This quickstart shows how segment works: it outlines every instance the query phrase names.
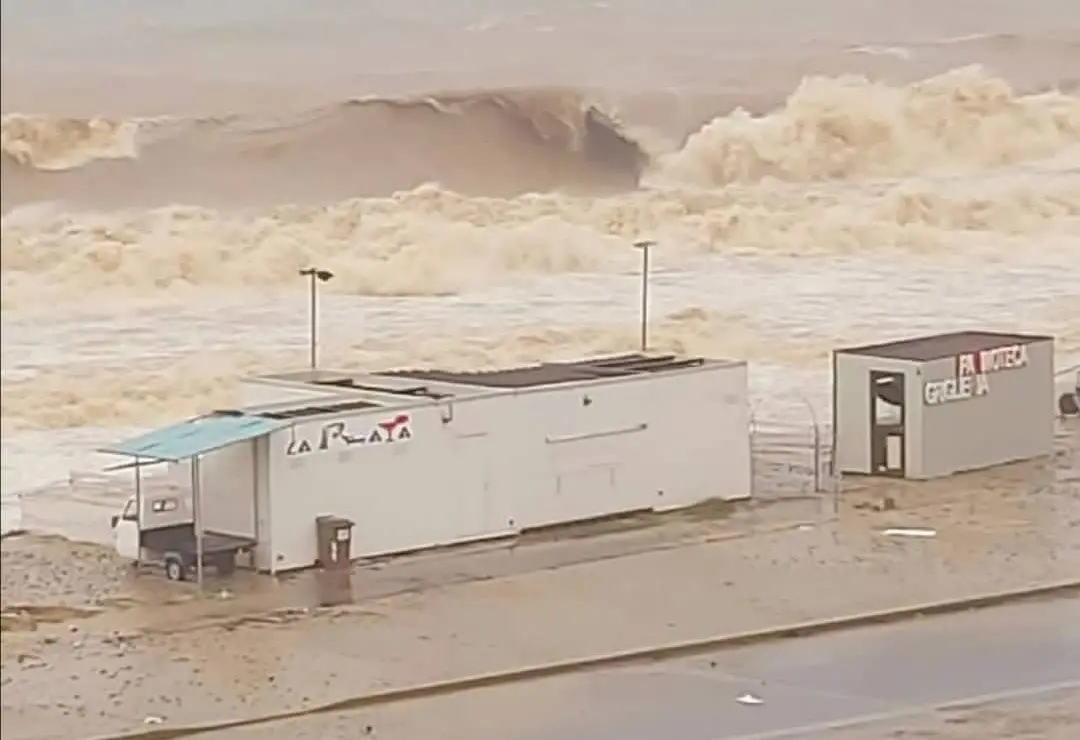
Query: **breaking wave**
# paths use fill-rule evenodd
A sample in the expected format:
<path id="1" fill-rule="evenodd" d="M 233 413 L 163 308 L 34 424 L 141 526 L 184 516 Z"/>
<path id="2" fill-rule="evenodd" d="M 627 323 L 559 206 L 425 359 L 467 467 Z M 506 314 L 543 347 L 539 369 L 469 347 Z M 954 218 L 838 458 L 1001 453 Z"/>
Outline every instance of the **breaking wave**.
<path id="1" fill-rule="evenodd" d="M 968 245 L 980 250 L 1017 248 L 1012 239 L 1036 235 L 1076 252 L 1075 232 L 1080 222 L 1080 178 L 1066 172 L 1025 181 L 1022 177 L 989 184 L 966 179 L 822 188 L 808 195 L 805 189 L 764 184 L 718 190 L 644 191 L 610 198 L 579 198 L 549 194 L 510 199 L 470 198 L 431 186 L 381 199 L 357 199 L 326 206 L 286 206 L 250 216 L 189 207 L 73 216 L 46 207 L 20 209 L 4 218 L 2 247 L 4 307 L 82 301 L 87 291 L 102 291 L 101 297 L 156 296 L 191 287 L 258 288 L 294 286 L 296 270 L 310 264 L 334 264 L 334 289 L 360 295 L 449 295 L 487 286 L 514 274 L 609 273 L 636 269 L 637 258 L 626 245 L 638 237 L 658 238 L 664 245 L 662 260 L 679 260 L 750 247 L 774 254 L 834 255 L 894 249 L 940 255 Z"/>
<path id="2" fill-rule="evenodd" d="M 4 208 L 49 199 L 95 208 L 160 206 L 181 203 L 220 207 L 319 202 L 354 197 L 385 196 L 431 183 L 468 195 L 511 197 L 530 192 L 612 193 L 635 189 L 642 182 L 713 187 L 771 178 L 801 182 L 861 176 L 902 176 L 934 170 L 983 169 L 1053 156 L 1080 143 L 1080 96 L 1055 90 L 1025 95 L 978 67 L 967 67 L 898 88 L 855 76 L 808 78 L 773 112 L 755 116 L 735 106 L 713 111 L 712 121 L 686 121 L 697 130 L 648 131 L 590 99 L 584 92 L 562 89 L 528 89 L 445 94 L 406 99 L 361 99 L 275 121 L 236 116 L 218 119 L 61 119 L 13 114 L 4 116 L 2 130 Z M 691 107 L 695 101 L 659 97 L 653 105 Z M 643 119 L 659 118 L 637 109 Z"/>
<path id="3" fill-rule="evenodd" d="M 56 197 L 97 207 L 155 205 L 177 202 L 224 205 L 278 202 L 310 202 L 340 197 L 384 195 L 434 181 L 459 192 L 512 196 L 526 191 L 565 188 L 588 191 L 634 188 L 649 158 L 639 143 L 626 133 L 620 123 L 577 92 L 558 89 L 531 89 L 435 95 L 410 99 L 360 99 L 278 120 L 236 117 L 187 121 L 158 118 L 133 120 L 61 119 L 10 114 L 3 118 L 3 169 L 5 206 Z"/>
<path id="4" fill-rule="evenodd" d="M 773 178 L 795 182 L 871 176 L 901 177 L 921 174 L 992 169 L 1064 153 L 1080 145 L 1080 96 L 1056 90 L 1020 96 L 1006 81 L 990 76 L 978 67 L 966 67 L 897 89 L 859 77 L 806 79 L 779 112 L 758 118 L 741 111 L 715 119 L 690 138 L 681 150 L 665 161 L 661 172 L 670 181 L 711 186 Z"/>
<path id="5" fill-rule="evenodd" d="M 50 304 L 107 288 L 109 295 L 160 294 L 187 287 L 258 288 L 293 285 L 296 269 L 311 263 L 335 264 L 334 289 L 370 295 L 449 295 L 488 285 L 511 273 L 619 272 L 636 266 L 626 241 L 644 237 L 662 240 L 665 260 L 750 248 L 786 254 L 837 254 L 888 249 L 940 254 L 965 247 L 1015 249 L 1037 233 L 1049 249 L 1075 253 L 1080 203 L 1080 97 L 1058 91 L 1022 94 L 979 68 L 968 67 L 898 88 L 853 77 L 807 79 L 775 112 L 757 117 L 739 110 L 716 117 L 664 152 L 635 142 L 625 126 L 574 92 L 538 91 L 449 95 L 402 101 L 359 101 L 258 129 L 241 120 L 65 123 L 9 116 L 4 123 L 4 202 L 37 201 L 11 208 L 2 221 L 3 305 Z M 73 213 L 69 201 L 125 204 L 126 210 Z M 236 210 L 253 189 L 284 205 Z M 141 202 L 210 204 L 134 208 Z"/>

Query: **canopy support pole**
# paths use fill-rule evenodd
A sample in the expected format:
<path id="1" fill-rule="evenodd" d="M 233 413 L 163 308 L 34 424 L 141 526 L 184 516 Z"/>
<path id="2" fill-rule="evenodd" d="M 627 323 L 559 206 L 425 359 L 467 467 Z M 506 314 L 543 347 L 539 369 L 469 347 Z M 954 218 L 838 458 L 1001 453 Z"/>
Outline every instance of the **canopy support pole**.
<path id="1" fill-rule="evenodd" d="M 191 458 L 193 517 L 196 551 L 196 581 L 201 590 L 203 583 L 203 532 L 201 520 L 201 488 L 200 457 L 197 455 Z"/>
<path id="2" fill-rule="evenodd" d="M 142 537 L 142 503 L 141 458 L 137 456 L 134 458 L 135 466 L 135 492 L 136 518 L 138 545 L 138 550 L 136 556 L 136 566 L 141 568 L 141 561 L 142 549 L 141 545 Z"/>

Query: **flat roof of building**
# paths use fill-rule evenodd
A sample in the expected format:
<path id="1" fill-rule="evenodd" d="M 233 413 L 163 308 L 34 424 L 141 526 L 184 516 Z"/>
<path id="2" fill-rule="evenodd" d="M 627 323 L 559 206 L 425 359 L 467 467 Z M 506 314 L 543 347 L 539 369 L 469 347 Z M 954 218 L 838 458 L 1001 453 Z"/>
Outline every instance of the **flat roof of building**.
<path id="1" fill-rule="evenodd" d="M 399 407 L 425 401 L 467 397 L 497 390 L 512 390 L 664 373 L 699 367 L 743 366 L 744 362 L 692 357 L 678 357 L 672 354 L 656 355 L 634 353 L 568 362 L 555 362 L 487 371 L 460 372 L 430 369 L 406 369 L 368 373 L 331 370 L 308 370 L 261 376 L 252 379 L 325 390 L 324 398 L 283 400 L 247 409 L 243 413 L 274 420 L 292 420 L 366 409 Z"/>
<path id="2" fill-rule="evenodd" d="M 1020 334 L 979 331 L 960 331 L 835 350 L 838 354 L 857 354 L 884 358 L 917 361 L 928 361 L 999 348 L 1010 345 L 1047 341 L 1053 341 L 1053 337 L 1046 335 Z"/>
<path id="3" fill-rule="evenodd" d="M 376 375 L 486 388 L 519 389 L 593 380 L 669 372 L 687 368 L 704 366 L 712 361 L 700 357 L 680 358 L 673 355 L 647 355 L 639 353 L 628 354 L 570 362 L 556 362 L 490 371 L 455 372 L 451 371 L 408 369 L 376 373 Z"/>

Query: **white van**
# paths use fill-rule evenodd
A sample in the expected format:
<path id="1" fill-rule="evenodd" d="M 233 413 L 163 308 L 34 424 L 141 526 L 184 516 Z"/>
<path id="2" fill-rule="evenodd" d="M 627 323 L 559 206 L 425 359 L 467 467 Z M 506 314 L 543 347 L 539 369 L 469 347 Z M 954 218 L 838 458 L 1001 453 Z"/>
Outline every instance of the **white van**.
<path id="1" fill-rule="evenodd" d="M 189 493 L 175 486 L 166 491 L 143 492 L 141 496 L 132 495 L 118 514 L 113 515 L 111 521 L 115 550 L 120 556 L 139 564 L 150 563 L 162 565 L 169 580 L 183 581 L 195 570 L 198 547 Z M 204 530 L 202 536 L 203 567 L 212 566 L 219 574 L 228 575 L 235 570 L 237 555 L 251 551 L 255 544 L 253 539 Z"/>

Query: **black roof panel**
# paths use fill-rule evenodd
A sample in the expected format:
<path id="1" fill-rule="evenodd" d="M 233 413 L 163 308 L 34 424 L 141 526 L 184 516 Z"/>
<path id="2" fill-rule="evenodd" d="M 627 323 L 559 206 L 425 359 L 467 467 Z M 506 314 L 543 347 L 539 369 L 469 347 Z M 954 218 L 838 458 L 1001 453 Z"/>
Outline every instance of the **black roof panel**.
<path id="1" fill-rule="evenodd" d="M 1033 335 L 979 331 L 961 331 L 835 350 L 837 354 L 856 354 L 891 359 L 918 361 L 927 361 L 998 348 L 1009 345 L 1048 341 L 1053 341 L 1053 337 L 1045 335 Z"/>
<path id="2" fill-rule="evenodd" d="M 670 371 L 704 365 L 705 358 L 678 358 L 673 355 L 660 355 L 628 354 L 564 363 L 547 363 L 531 366 L 489 371 L 457 372 L 437 370 L 408 369 L 379 373 L 383 375 L 438 382 L 496 388 L 525 388 L 606 378 Z"/>

